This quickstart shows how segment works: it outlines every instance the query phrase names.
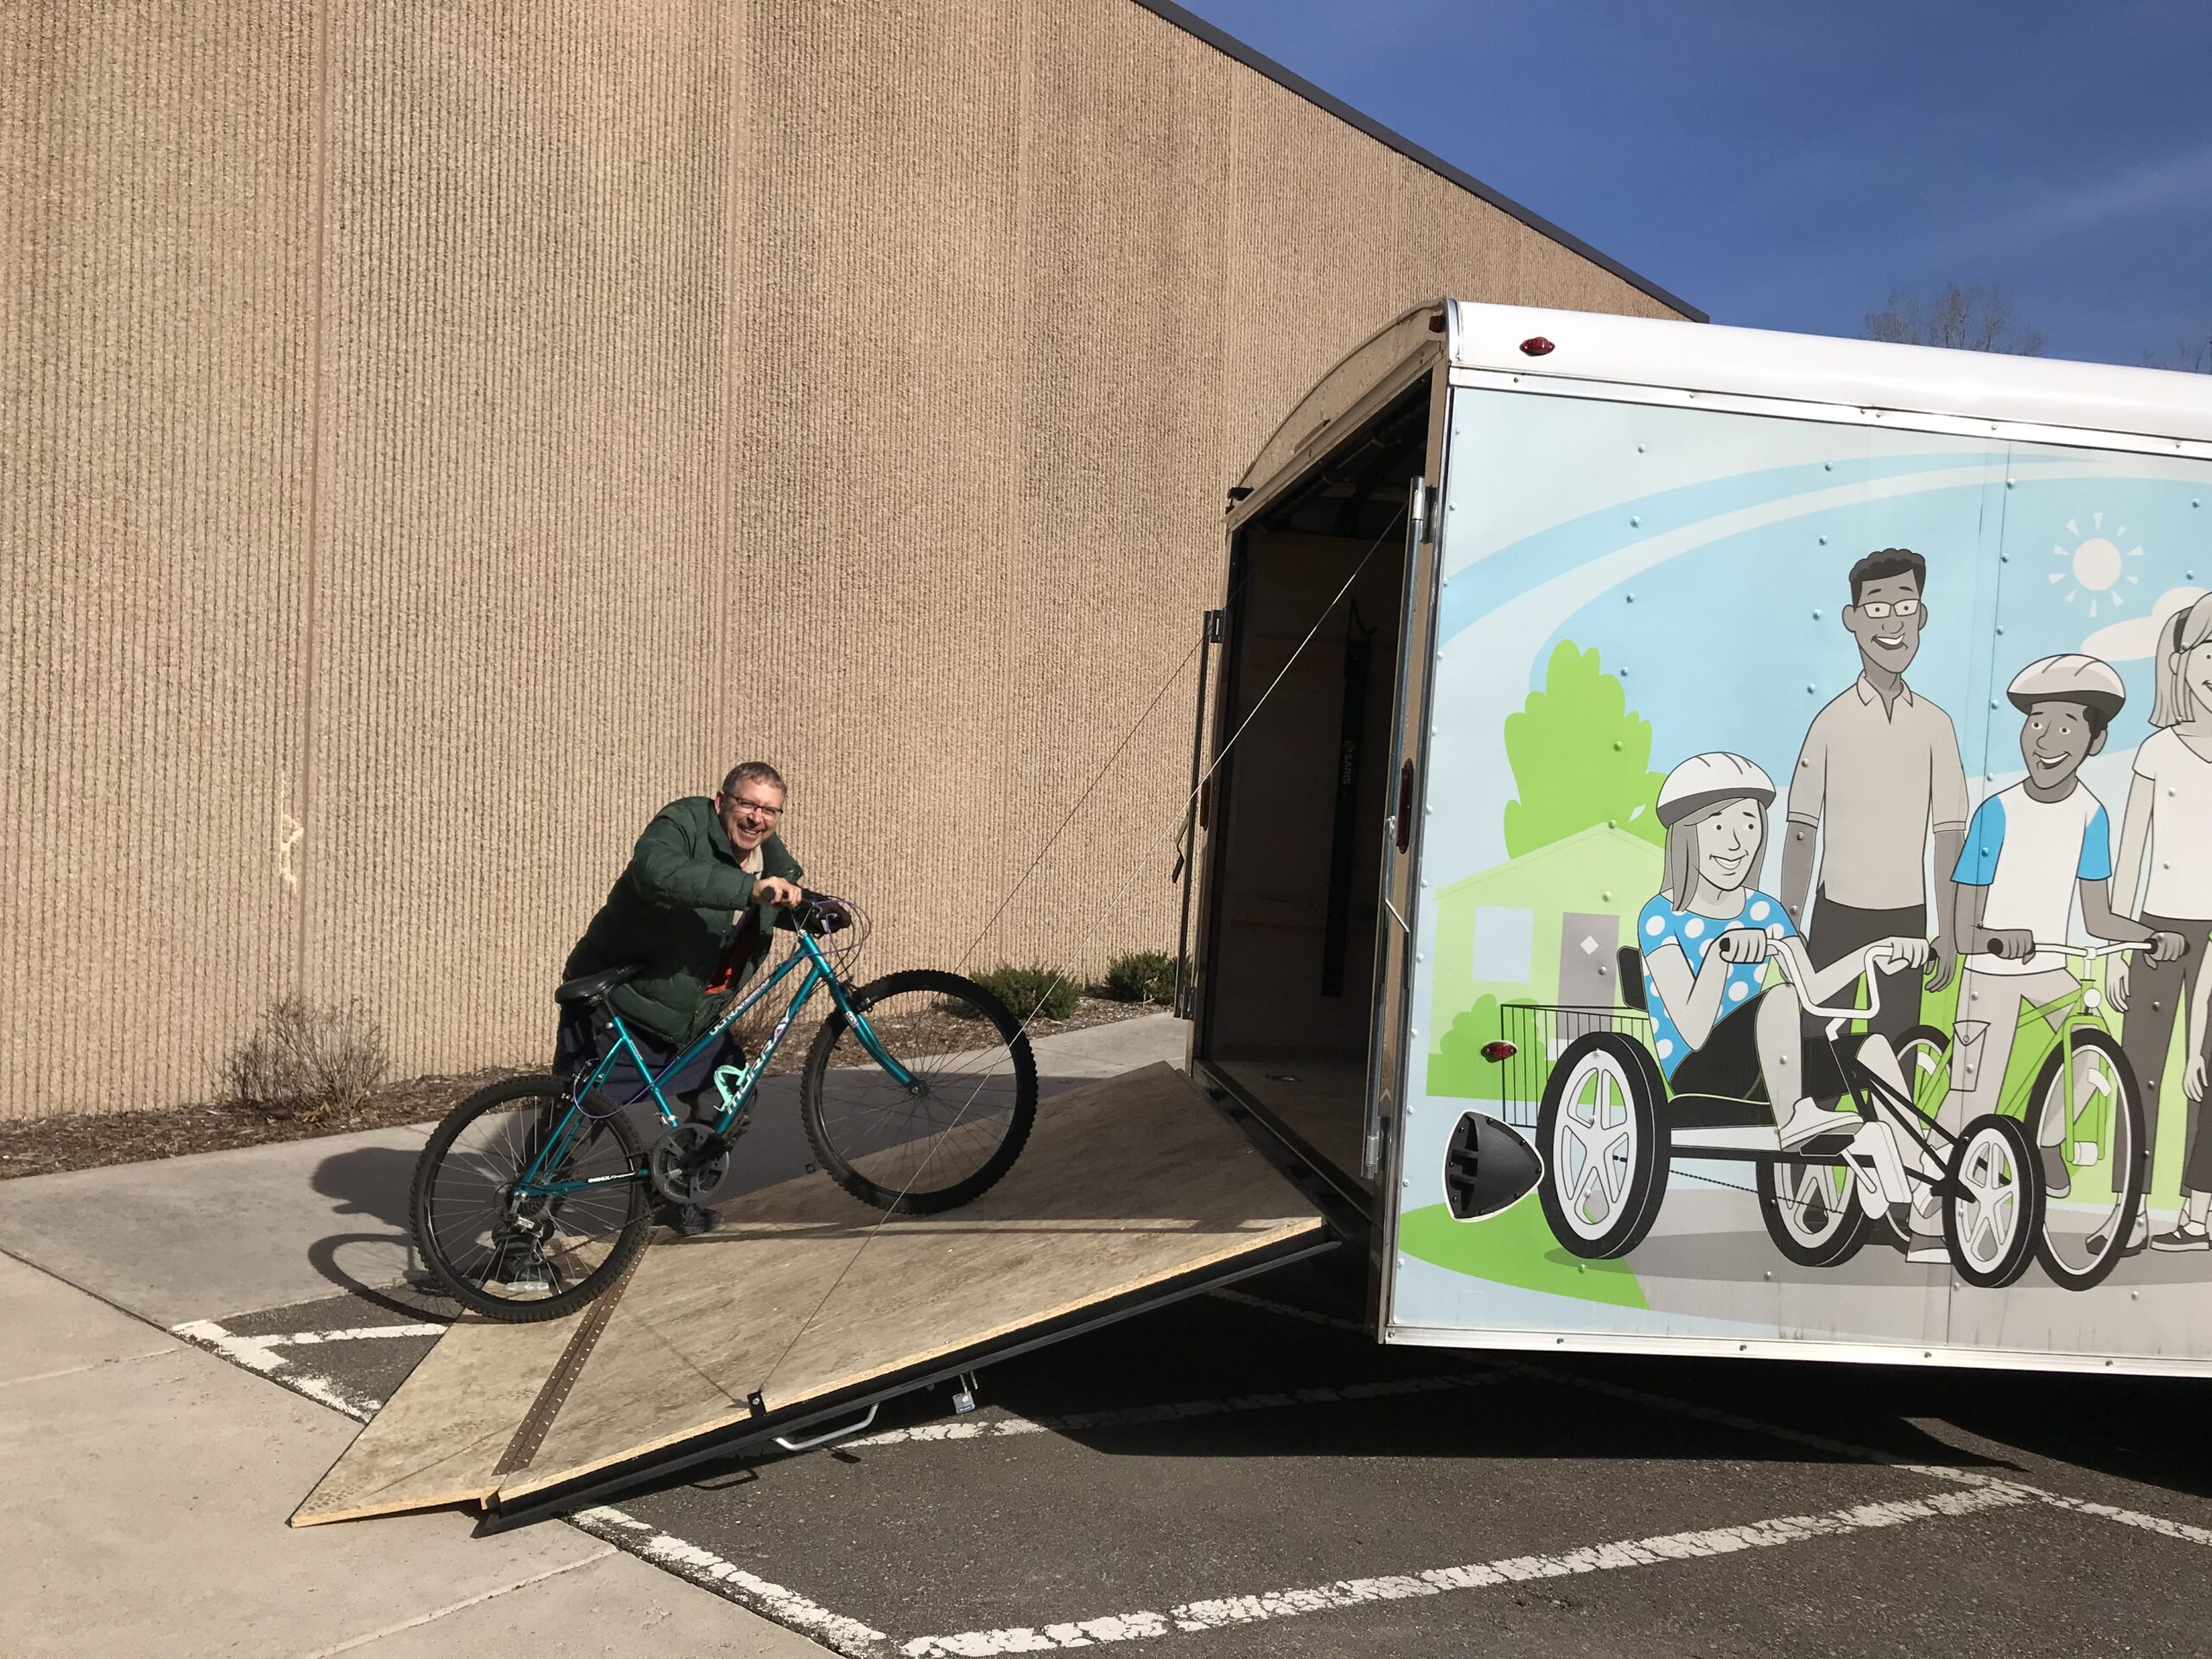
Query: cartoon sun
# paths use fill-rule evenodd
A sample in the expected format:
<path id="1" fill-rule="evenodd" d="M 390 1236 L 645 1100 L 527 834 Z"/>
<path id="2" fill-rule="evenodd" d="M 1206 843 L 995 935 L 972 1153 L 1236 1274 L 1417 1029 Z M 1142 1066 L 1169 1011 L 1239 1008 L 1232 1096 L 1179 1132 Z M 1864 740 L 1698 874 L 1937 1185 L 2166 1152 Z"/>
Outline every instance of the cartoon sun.
<path id="1" fill-rule="evenodd" d="M 2075 546 L 2053 545 L 2053 557 L 2066 562 L 2065 569 L 2049 574 L 2050 583 L 2072 582 L 2064 597 L 2069 605 L 2084 592 L 2088 595 L 2088 614 L 2094 619 L 2099 614 L 2100 603 L 2107 600 L 2113 609 L 2125 607 L 2123 585 L 2138 585 L 2140 577 L 2126 569 L 2126 562 L 2144 556 L 2140 545 L 2122 552 L 2120 543 L 2128 536 L 2126 525 L 2120 525 L 2109 537 L 2102 533 L 2102 512 L 2093 515 L 2092 532 L 2084 537 L 2076 520 L 2068 520 L 2065 529 L 2077 540 Z"/>

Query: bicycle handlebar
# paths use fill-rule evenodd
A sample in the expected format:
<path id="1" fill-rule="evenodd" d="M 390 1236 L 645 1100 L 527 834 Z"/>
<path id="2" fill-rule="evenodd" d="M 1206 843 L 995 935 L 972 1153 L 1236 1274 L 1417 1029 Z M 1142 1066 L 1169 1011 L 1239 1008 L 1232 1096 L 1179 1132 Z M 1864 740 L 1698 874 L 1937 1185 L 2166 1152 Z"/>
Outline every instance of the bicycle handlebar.
<path id="1" fill-rule="evenodd" d="M 1866 957 L 1868 1003 L 1866 1007 L 1834 1008 L 1803 1001 L 1803 1013 L 1819 1018 L 1872 1020 L 1879 1012 L 1881 1000 L 1879 971 L 1881 964 L 1897 965 L 1898 960 L 1892 953 L 1869 951 Z M 1813 971 L 1802 939 L 1796 936 L 1770 937 L 1769 955 L 1802 997 Z M 2036 942 L 2035 950 L 2089 962 L 2152 948 L 2148 941 L 2107 942 L 2085 946 Z"/>

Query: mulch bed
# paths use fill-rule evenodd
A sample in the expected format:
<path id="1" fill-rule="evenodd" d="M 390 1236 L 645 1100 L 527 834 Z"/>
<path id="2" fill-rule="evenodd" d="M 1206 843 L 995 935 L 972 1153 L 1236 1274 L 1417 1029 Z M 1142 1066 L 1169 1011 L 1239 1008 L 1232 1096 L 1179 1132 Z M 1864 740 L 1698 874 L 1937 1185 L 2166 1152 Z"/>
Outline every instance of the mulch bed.
<path id="1" fill-rule="evenodd" d="M 540 1070 L 532 1067 L 497 1067 L 464 1075 L 419 1077 L 382 1084 L 354 1106 L 333 1108 L 308 1116 L 277 1116 L 226 1103 L 198 1103 L 155 1110 L 54 1116 L 32 1120 L 0 1121 L 0 1180 L 434 1122 L 467 1095 L 499 1080 Z M 1035 1020 L 1027 1029 L 1035 1039 L 1158 1012 L 1157 1006 L 1084 997 L 1073 1015 L 1064 1020 Z M 772 1076 L 794 1073 L 803 1067 L 811 1032 L 794 1027 L 769 1067 Z M 968 1029 L 968 1022 L 944 1018 L 948 1030 Z M 915 1033 L 903 1028 L 892 1034 L 911 1039 Z"/>

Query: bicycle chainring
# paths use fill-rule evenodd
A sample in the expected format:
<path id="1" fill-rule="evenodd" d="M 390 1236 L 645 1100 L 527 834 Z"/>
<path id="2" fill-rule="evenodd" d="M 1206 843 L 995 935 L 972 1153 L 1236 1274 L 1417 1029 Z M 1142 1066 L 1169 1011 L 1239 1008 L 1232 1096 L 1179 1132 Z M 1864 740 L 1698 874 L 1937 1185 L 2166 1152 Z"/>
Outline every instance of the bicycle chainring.
<path id="1" fill-rule="evenodd" d="M 648 1154 L 649 1172 L 655 1192 L 669 1202 L 682 1205 L 709 1205 L 728 1179 L 734 1160 L 730 1141 L 716 1135 L 709 1125 L 694 1122 L 679 1126 L 663 1135 Z"/>

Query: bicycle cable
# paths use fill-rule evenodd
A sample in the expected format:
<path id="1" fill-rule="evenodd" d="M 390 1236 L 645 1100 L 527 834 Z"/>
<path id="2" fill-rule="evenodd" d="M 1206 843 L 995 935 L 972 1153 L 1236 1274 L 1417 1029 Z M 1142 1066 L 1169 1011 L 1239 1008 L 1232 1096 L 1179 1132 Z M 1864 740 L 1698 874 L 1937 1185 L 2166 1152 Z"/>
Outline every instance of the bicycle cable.
<path id="1" fill-rule="evenodd" d="M 1402 505 L 1357 564 L 1226 742 L 1221 745 L 1167 827 L 1132 861 L 1132 869 L 1140 869 L 1165 843 L 1169 833 L 1179 830 L 1200 793 L 1256 718 L 1377 552 L 1405 518 L 1408 507 Z M 756 1391 L 765 1395 L 766 1389 L 868 1247 L 897 1212 L 897 1205 L 926 1169 L 938 1146 L 957 1128 L 989 1079 L 986 1073 L 944 1128 L 936 1132 L 932 1146 L 893 1201 L 855 1245 L 851 1255 L 766 1372 Z M 1076 807 L 1065 817 L 977 938 L 957 961 L 963 963 L 1068 826 L 1083 803 L 1093 793 L 1205 642 L 1203 639 L 1182 660 L 1080 798 Z M 1018 1027 L 1014 1041 L 1020 1039 L 1067 976 L 1065 969 L 1058 969 Z M 1134 874 L 1115 892 L 1085 931 L 1095 933 L 1134 889 L 1137 880 Z M 1229 596 L 1233 601 L 1243 583 Z"/>

